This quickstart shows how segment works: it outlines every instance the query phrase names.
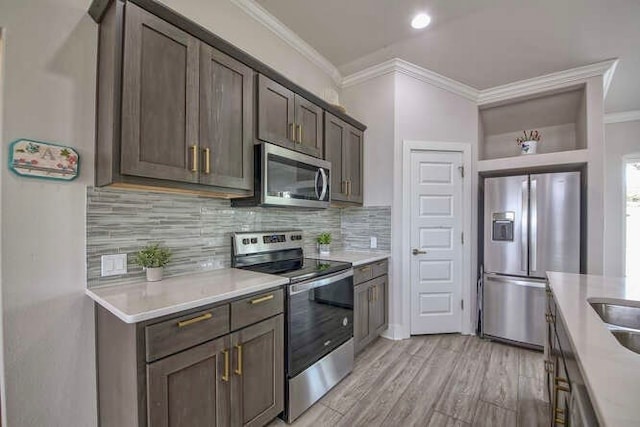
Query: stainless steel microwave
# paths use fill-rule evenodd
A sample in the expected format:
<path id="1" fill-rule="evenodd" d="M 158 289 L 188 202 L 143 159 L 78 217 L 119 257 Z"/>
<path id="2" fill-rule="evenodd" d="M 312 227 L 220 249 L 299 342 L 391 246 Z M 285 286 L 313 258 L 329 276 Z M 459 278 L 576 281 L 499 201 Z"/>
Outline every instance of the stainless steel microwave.
<path id="1" fill-rule="evenodd" d="M 233 206 L 288 206 L 312 208 L 329 208 L 330 201 L 331 163 L 323 160 L 268 143 L 263 143 L 255 147 L 254 197 L 235 199 L 231 202 Z"/>

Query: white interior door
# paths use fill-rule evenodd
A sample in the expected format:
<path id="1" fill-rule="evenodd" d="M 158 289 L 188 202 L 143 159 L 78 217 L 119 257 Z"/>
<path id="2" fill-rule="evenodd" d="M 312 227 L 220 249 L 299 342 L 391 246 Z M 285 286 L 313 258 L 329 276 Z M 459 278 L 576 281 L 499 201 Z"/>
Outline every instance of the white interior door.
<path id="1" fill-rule="evenodd" d="M 411 334 L 425 334 L 455 332 L 460 332 L 462 325 L 462 291 L 463 269 L 462 237 L 463 225 L 463 182 L 460 168 L 464 162 L 462 152 L 411 151 L 410 220 L 410 262 L 411 302 Z"/>

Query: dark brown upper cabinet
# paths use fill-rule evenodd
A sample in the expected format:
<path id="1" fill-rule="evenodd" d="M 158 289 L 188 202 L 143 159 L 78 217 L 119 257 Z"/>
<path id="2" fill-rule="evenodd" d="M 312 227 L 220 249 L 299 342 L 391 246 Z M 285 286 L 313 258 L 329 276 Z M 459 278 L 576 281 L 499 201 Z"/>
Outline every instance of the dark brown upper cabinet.
<path id="1" fill-rule="evenodd" d="M 201 153 L 200 182 L 209 185 L 250 190 L 253 185 L 253 137 L 252 133 L 253 121 L 253 92 L 254 72 L 249 67 L 205 44 L 201 44 L 200 67 L 200 123 L 199 148 Z"/>
<path id="2" fill-rule="evenodd" d="M 99 23 L 95 177 L 95 186 L 115 186 L 142 189 L 167 189 L 227 198 L 246 197 L 254 191 L 253 145 L 256 138 L 320 158 L 324 155 L 324 112 L 330 112 L 356 129 L 364 130 L 365 126 L 226 41 L 154 0 L 93 0 L 88 13 Z M 348 201 L 354 202 L 362 189 L 353 177 L 345 177 L 351 186 L 344 190 Z"/>
<path id="3" fill-rule="evenodd" d="M 260 74 L 258 86 L 258 139 L 321 158 L 323 150 L 323 132 L 322 119 L 323 111 L 320 107 L 288 89 Z"/>
<path id="4" fill-rule="evenodd" d="M 194 183 L 199 181 L 197 156 L 198 138 L 198 77 L 199 43 L 197 39 L 132 4 L 128 4 L 126 13 L 123 66 L 121 174 Z"/>
<path id="5" fill-rule="evenodd" d="M 329 113 L 325 113 L 325 160 L 330 161 L 332 165 L 331 194 L 333 201 L 362 204 L 363 200 L 363 132 Z"/>
<path id="6" fill-rule="evenodd" d="M 254 86 L 255 74 L 252 69 L 166 21 L 131 3 L 114 2 L 101 24 L 98 92 L 98 139 L 96 185 L 125 184 L 180 188 L 187 190 L 244 195 L 253 190 L 253 150 Z M 122 45 L 122 73 L 118 75 L 117 34 L 119 20 L 124 22 Z M 121 118 L 119 127 L 117 119 L 118 95 L 121 99 Z"/>

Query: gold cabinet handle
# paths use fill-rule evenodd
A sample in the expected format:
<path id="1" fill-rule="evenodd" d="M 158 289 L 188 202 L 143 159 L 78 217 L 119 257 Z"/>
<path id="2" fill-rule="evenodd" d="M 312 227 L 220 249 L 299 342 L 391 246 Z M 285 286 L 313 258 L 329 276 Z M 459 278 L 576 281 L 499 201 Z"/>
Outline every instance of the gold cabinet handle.
<path id="1" fill-rule="evenodd" d="M 198 149 L 197 145 L 193 145 L 191 146 L 192 154 L 192 167 L 191 171 L 194 172 L 198 172 Z"/>
<path id="2" fill-rule="evenodd" d="M 242 345 L 240 344 L 235 345 L 235 346 L 237 350 L 237 367 L 234 372 L 238 375 L 242 375 Z"/>
<path id="3" fill-rule="evenodd" d="M 206 148 L 204 149 L 205 159 L 205 171 L 204 169 L 205 174 L 210 174 L 211 170 L 211 152 L 210 148 Z"/>
<path id="4" fill-rule="evenodd" d="M 298 143 L 302 144 L 302 125 L 298 125 L 297 127 L 298 131 Z"/>
<path id="5" fill-rule="evenodd" d="M 213 317 L 211 311 L 200 316 L 194 317 L 194 318 L 183 321 L 179 321 L 177 324 L 179 328 L 185 327 L 202 321 L 210 319 Z"/>
<path id="6" fill-rule="evenodd" d="M 563 378 L 557 377 L 555 379 L 555 389 L 558 391 L 570 392 L 570 388 L 566 386 L 560 384 L 564 384 L 568 385 L 569 384 L 567 380 Z"/>
<path id="7" fill-rule="evenodd" d="M 293 141 L 294 143 L 296 142 L 295 133 L 295 125 L 294 123 L 290 123 L 289 125 L 290 135 L 289 139 Z"/>
<path id="8" fill-rule="evenodd" d="M 349 180 L 347 180 L 347 196 L 351 196 L 351 190 L 352 192 L 351 185 L 351 181 Z"/>
<path id="9" fill-rule="evenodd" d="M 222 380 L 226 382 L 230 381 L 229 380 L 229 373 L 230 365 L 229 350 L 225 349 L 224 351 L 223 349 L 224 363 L 224 372 L 222 376 Z"/>
<path id="10" fill-rule="evenodd" d="M 269 295 L 251 300 L 250 303 L 251 304 L 253 305 L 258 304 L 274 299 L 274 294 L 271 294 Z"/>
<path id="11" fill-rule="evenodd" d="M 361 267 L 358 269 L 360 272 L 364 272 L 370 269 L 370 266 L 363 266 L 365 267 Z"/>

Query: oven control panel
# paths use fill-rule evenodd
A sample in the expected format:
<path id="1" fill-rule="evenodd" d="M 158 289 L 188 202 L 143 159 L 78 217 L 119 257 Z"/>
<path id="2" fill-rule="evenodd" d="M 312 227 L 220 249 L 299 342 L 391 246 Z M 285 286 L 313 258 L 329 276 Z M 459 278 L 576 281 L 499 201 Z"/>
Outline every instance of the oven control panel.
<path id="1" fill-rule="evenodd" d="M 245 255 L 284 249 L 289 249 L 302 248 L 303 234 L 302 230 L 291 230 L 289 231 L 261 232 L 250 232 L 234 233 L 232 237 L 232 243 L 234 255 Z"/>

